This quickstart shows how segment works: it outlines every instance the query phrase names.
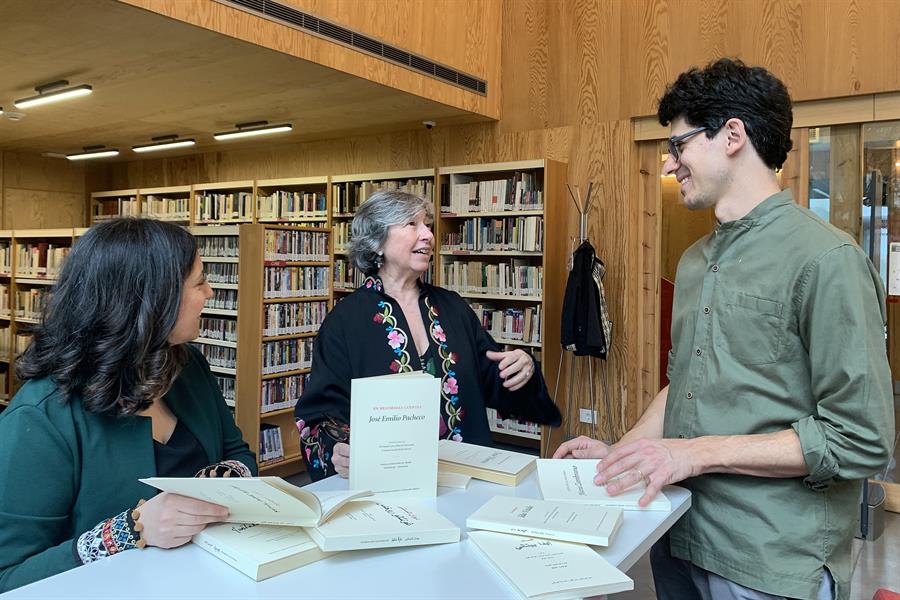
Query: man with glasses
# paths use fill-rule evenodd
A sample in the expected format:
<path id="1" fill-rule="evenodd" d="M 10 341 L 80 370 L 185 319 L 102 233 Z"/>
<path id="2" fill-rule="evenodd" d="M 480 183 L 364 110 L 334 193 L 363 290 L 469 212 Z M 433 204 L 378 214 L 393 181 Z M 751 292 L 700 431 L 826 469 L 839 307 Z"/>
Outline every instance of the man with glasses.
<path id="1" fill-rule="evenodd" d="M 663 173 L 676 176 L 684 204 L 690 209 L 713 208 L 718 221 L 715 231 L 692 245 L 681 257 L 676 276 L 667 385 L 632 429 L 613 447 L 582 436 L 561 445 L 554 457 L 602 458 L 595 482 L 614 494 L 634 485 L 645 485 L 644 505 L 667 484 L 679 483 L 692 491 L 692 508 L 650 552 L 657 594 L 661 600 L 752 598 L 848 598 L 851 569 L 850 550 L 862 482 L 888 461 L 893 435 L 892 382 L 885 351 L 885 295 L 879 275 L 855 241 L 792 201 L 790 190 L 781 190 L 776 174 L 791 147 L 792 105 L 785 86 L 766 70 L 723 58 L 701 70 L 694 68 L 680 75 L 659 102 L 658 117 L 672 132 Z"/>

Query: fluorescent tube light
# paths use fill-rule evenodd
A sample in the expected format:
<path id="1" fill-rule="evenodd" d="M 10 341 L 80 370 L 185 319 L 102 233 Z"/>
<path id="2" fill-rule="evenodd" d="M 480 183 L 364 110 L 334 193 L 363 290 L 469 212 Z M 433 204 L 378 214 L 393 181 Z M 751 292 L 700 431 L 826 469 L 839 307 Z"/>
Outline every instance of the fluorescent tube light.
<path id="1" fill-rule="evenodd" d="M 66 158 L 73 161 L 116 156 L 120 153 L 118 150 L 113 148 L 107 148 L 103 146 L 89 146 L 84 148 L 84 152 L 79 153 L 67 154 Z"/>
<path id="2" fill-rule="evenodd" d="M 219 141 L 247 137 L 285 132 L 290 132 L 293 128 L 291 124 L 268 125 L 267 121 L 249 123 L 237 124 L 235 130 L 223 132 L 215 133 L 214 138 Z"/>
<path id="3" fill-rule="evenodd" d="M 92 86 L 86 84 L 73 87 L 68 87 L 68 81 L 64 80 L 58 81 L 36 87 L 37 95 L 17 100 L 13 103 L 17 108 L 22 109 L 49 103 L 87 95 L 92 93 Z"/>
<path id="4" fill-rule="evenodd" d="M 193 138 L 189 139 L 178 139 L 178 135 L 169 135 L 151 138 L 155 143 L 136 146 L 131 147 L 134 152 L 139 153 L 158 151 L 177 148 L 187 147 L 195 145 L 195 141 Z"/>

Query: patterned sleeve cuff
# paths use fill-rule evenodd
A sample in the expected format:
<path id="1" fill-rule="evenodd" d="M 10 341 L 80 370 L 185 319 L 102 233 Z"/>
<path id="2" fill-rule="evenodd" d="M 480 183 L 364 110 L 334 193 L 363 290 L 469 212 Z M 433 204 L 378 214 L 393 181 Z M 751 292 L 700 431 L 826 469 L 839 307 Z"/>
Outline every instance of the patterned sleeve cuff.
<path id="1" fill-rule="evenodd" d="M 196 473 L 194 477 L 252 477 L 252 472 L 246 465 L 239 461 L 235 460 L 227 460 L 207 466 Z"/>
<path id="2" fill-rule="evenodd" d="M 86 564 L 120 552 L 138 547 L 139 534 L 134 529 L 135 523 L 131 515 L 132 511 L 129 509 L 99 523 L 93 528 L 77 538 L 73 548 L 76 560 Z"/>

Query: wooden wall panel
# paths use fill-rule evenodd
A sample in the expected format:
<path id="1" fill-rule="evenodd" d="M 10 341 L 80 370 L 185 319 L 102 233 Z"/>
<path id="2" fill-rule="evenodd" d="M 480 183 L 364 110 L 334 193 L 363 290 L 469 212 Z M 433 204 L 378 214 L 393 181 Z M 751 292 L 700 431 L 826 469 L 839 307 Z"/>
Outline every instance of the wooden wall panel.
<path id="1" fill-rule="evenodd" d="M 178 20 L 294 56 L 394 88 L 493 118 L 500 118 L 501 0 L 441 0 L 434 2 L 420 2 L 416 0 L 346 0 L 290 0 L 293 4 L 330 20 L 347 25 L 488 81 L 488 96 L 480 95 L 355 50 L 222 4 L 205 0 L 119 0 L 126 3 Z"/>
<path id="2" fill-rule="evenodd" d="M 861 130 L 859 125 L 842 125 L 831 127 L 831 143 L 829 156 L 830 204 L 830 220 L 833 225 L 846 232 L 854 239 L 861 243 L 862 180 Z"/>
<path id="3" fill-rule="evenodd" d="M 0 205 L 2 212 L 0 219 L 0 229 L 25 228 L 80 227 L 85 224 L 87 216 L 87 206 L 85 198 L 85 169 L 83 165 L 56 158 L 47 158 L 31 153 L 4 152 L 1 157 L 2 161 L 0 181 Z"/>

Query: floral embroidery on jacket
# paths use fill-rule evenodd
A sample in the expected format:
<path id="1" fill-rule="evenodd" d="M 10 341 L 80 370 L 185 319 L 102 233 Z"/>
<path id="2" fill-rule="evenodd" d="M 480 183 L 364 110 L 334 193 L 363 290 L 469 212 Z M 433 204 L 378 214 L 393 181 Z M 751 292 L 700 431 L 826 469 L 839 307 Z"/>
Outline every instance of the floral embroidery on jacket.
<path id="1" fill-rule="evenodd" d="M 457 354 L 449 350 L 446 335 L 440 323 L 438 309 L 431 304 L 430 300 L 426 296 L 425 301 L 430 322 L 429 332 L 438 347 L 438 354 L 441 360 L 441 367 L 443 372 L 441 390 L 441 397 L 443 404 L 444 412 L 447 416 L 447 422 L 446 426 L 442 423 L 440 437 L 462 442 L 461 425 L 466 412 L 460 407 L 459 394 L 459 386 L 453 366 L 458 360 Z"/>
<path id="2" fill-rule="evenodd" d="M 389 366 L 390 370 L 395 373 L 413 371 L 410 361 L 410 355 L 406 348 L 408 343 L 408 335 L 401 329 L 397 325 L 397 320 L 393 313 L 393 306 L 388 302 L 381 300 L 377 304 L 379 311 L 372 317 L 375 323 L 383 324 L 387 333 L 388 344 L 396 356 Z"/>
<path id="3" fill-rule="evenodd" d="M 320 479 L 334 473 L 334 468 L 330 461 L 334 444 L 338 442 L 347 442 L 349 438 L 349 426 L 327 416 L 323 421 L 310 428 L 303 419 L 295 419 L 296 426 L 300 434 L 301 450 L 304 454 L 310 470 L 320 473 L 315 479 Z"/>

